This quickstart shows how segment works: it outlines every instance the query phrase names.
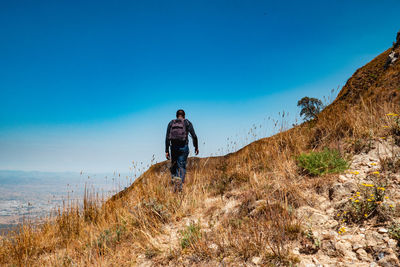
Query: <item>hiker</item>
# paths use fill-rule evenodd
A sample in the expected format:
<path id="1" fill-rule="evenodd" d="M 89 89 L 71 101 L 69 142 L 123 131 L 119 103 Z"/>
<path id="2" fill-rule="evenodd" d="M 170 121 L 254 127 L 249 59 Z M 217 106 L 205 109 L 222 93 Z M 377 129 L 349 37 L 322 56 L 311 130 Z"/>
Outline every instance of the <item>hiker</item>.
<path id="1" fill-rule="evenodd" d="M 195 153 L 197 156 L 199 152 L 198 147 L 198 140 L 196 135 L 192 124 L 189 120 L 185 119 L 185 111 L 181 109 L 176 112 L 176 119 L 172 120 L 168 125 L 166 135 L 166 146 L 165 151 L 167 160 L 171 159 L 171 166 L 170 168 L 172 181 L 171 181 L 174 185 L 174 190 L 182 191 L 182 185 L 185 181 L 186 167 L 187 158 L 189 154 L 188 138 L 188 134 L 192 135 L 193 145 L 195 149 Z M 169 152 L 169 148 L 171 148 L 171 153 Z"/>

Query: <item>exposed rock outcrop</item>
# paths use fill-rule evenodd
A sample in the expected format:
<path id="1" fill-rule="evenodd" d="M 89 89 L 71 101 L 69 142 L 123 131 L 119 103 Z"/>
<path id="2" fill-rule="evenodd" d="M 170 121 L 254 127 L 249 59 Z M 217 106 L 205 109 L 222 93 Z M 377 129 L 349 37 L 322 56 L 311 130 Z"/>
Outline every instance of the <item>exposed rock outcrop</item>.
<path id="1" fill-rule="evenodd" d="M 399 59 L 400 55 L 399 46 L 400 48 L 400 30 L 397 34 L 396 41 L 393 45 L 392 49 L 388 57 L 384 67 L 385 70 L 389 68 L 391 66 Z"/>
<path id="2" fill-rule="evenodd" d="M 379 223 L 373 220 L 366 221 L 362 224 L 343 224 L 336 216 L 340 208 L 358 189 L 359 184 L 371 182 L 368 177 L 369 173 L 375 172 L 381 169 L 380 163 L 382 159 L 400 155 L 400 147 L 393 146 L 393 140 L 377 141 L 368 153 L 364 153 L 354 156 L 350 169 L 355 172 L 340 175 L 327 194 L 329 196 L 321 196 L 317 197 L 318 204 L 314 207 L 306 206 L 300 207 L 297 211 L 297 215 L 302 218 L 309 226 L 316 244 L 320 245 L 316 253 L 310 253 L 310 244 L 301 243 L 292 251 L 301 259 L 300 266 L 400 266 L 398 242 L 391 236 L 388 227 L 393 221 Z M 393 203 L 399 203 L 400 197 L 397 193 L 400 189 L 400 174 L 389 172 L 380 174 L 392 177 L 387 189 L 390 198 Z M 344 227 L 342 231 L 338 231 L 339 227 Z"/>

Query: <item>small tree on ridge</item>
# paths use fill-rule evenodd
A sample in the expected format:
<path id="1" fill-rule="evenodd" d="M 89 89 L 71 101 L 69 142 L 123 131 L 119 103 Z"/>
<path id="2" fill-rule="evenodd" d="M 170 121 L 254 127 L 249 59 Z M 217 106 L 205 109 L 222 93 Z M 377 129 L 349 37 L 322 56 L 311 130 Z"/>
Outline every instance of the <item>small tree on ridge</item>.
<path id="1" fill-rule="evenodd" d="M 301 107 L 300 116 L 304 117 L 305 120 L 308 120 L 315 119 L 320 112 L 321 112 L 324 107 L 322 101 L 316 98 L 303 97 L 303 98 L 298 101 L 297 106 Z"/>

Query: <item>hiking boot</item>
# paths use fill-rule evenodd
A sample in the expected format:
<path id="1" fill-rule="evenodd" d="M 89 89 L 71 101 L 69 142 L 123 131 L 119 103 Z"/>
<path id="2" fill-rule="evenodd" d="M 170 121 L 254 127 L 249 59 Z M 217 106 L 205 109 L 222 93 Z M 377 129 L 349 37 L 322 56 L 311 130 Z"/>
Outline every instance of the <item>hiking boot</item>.
<path id="1" fill-rule="evenodd" d="M 175 184 L 183 182 L 182 181 L 182 179 L 181 178 L 177 176 L 173 176 L 172 179 L 172 183 Z"/>
<path id="2" fill-rule="evenodd" d="M 174 187 L 174 192 L 177 192 L 178 190 L 178 192 L 182 190 L 182 180 L 181 178 L 177 176 L 173 176 L 171 181 Z"/>

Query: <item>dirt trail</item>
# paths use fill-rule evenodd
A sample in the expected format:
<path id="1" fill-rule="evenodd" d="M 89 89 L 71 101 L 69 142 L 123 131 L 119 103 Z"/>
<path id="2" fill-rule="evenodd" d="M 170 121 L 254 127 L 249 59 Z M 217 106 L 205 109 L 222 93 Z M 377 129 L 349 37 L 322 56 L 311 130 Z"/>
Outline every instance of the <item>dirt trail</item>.
<path id="1" fill-rule="evenodd" d="M 217 197 L 209 197 L 204 200 L 203 205 L 196 209 L 191 216 L 185 217 L 179 221 L 171 222 L 163 226 L 162 232 L 163 233 L 153 238 L 153 244 L 164 254 L 169 253 L 180 248 L 180 239 L 181 235 L 180 232 L 193 223 L 199 224 L 202 232 L 210 232 L 212 227 L 217 227 L 219 223 L 210 226 L 209 221 L 209 215 L 205 214 L 210 207 L 221 207 L 217 212 L 221 215 L 230 214 L 240 203 L 235 198 Z M 142 254 L 137 257 L 137 264 L 142 267 L 157 266 L 151 259 L 146 258 L 146 254 Z M 208 262 L 206 266 L 218 266 L 218 261 L 213 262 Z M 175 266 L 175 264 L 169 263 L 170 266 Z M 183 261 L 181 264 L 186 265 Z"/>

